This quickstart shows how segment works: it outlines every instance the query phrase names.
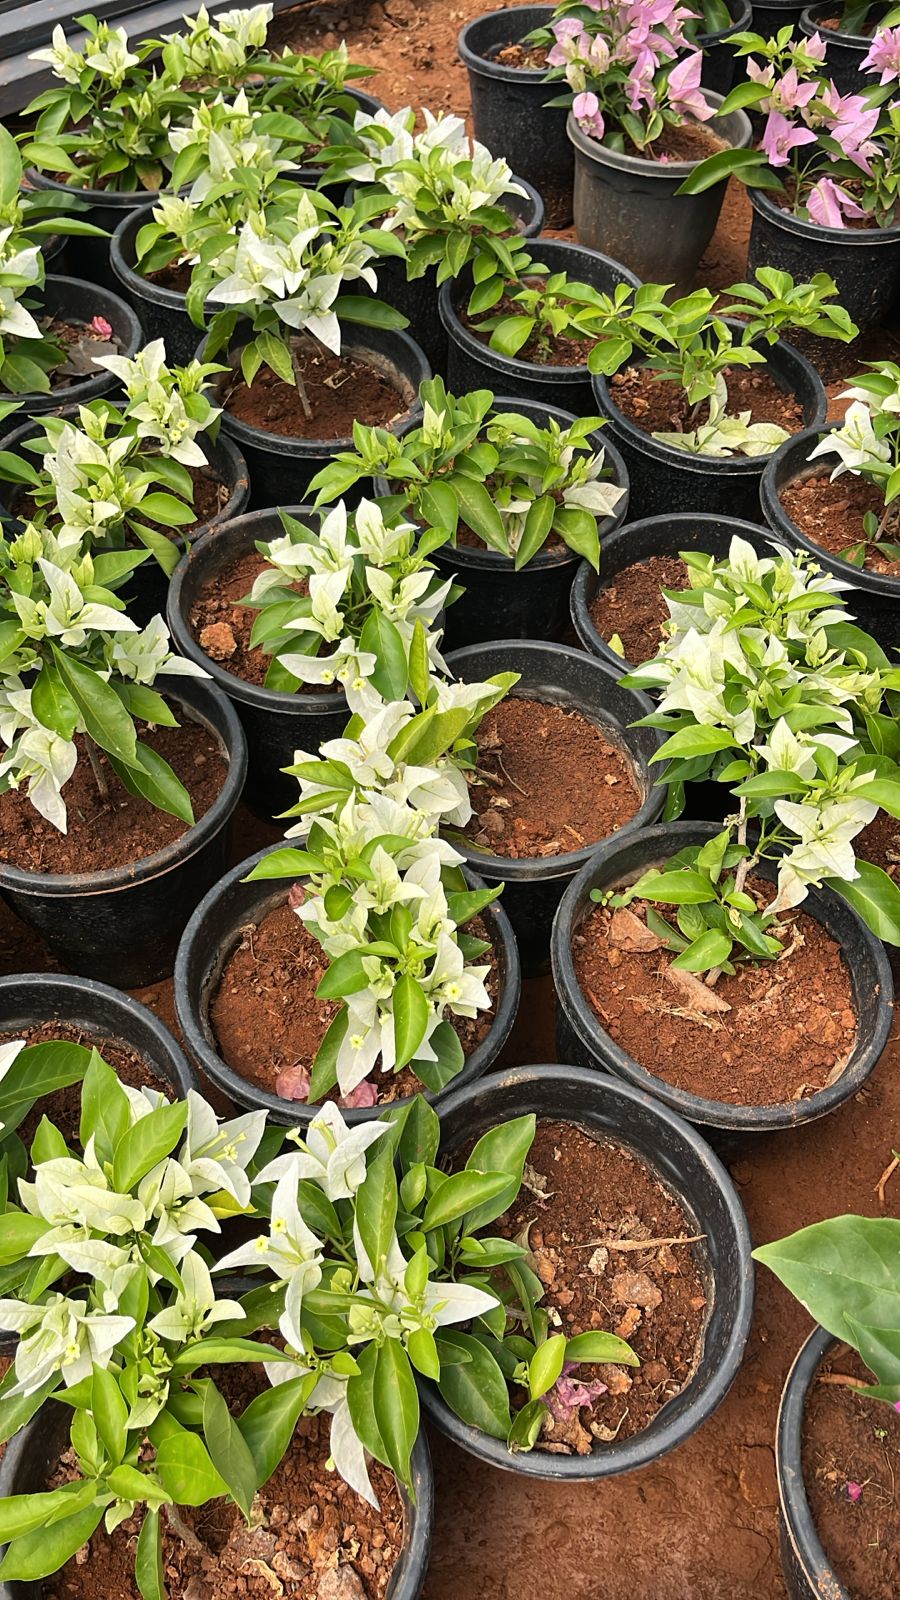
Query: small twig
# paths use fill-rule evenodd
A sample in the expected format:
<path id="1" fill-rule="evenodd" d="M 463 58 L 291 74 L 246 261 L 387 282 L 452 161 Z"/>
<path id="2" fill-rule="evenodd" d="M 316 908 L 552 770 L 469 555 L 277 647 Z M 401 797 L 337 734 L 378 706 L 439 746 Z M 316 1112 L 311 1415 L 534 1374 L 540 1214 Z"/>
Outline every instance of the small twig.
<path id="1" fill-rule="evenodd" d="M 859 1380 L 848 1375 L 831 1373 L 817 1375 L 817 1383 L 851 1388 L 861 1392 L 863 1386 Z"/>
<path id="2" fill-rule="evenodd" d="M 612 1238 L 604 1238 L 577 1245 L 574 1248 L 595 1248 L 600 1246 L 619 1251 L 631 1251 L 666 1246 L 691 1244 L 703 1240 L 707 1235 L 698 1235 L 694 1236 L 679 1236 L 651 1238 L 646 1240 L 630 1239 L 619 1240 Z"/>
<path id="3" fill-rule="evenodd" d="M 883 1172 L 875 1187 L 879 1202 L 880 1209 L 884 1212 L 886 1203 L 885 1191 L 888 1183 L 900 1165 L 900 1155 L 895 1155 Z"/>
<path id="4" fill-rule="evenodd" d="M 93 740 L 87 735 L 86 742 L 87 750 L 94 777 L 101 797 L 107 801 L 109 797 L 109 786 Z"/>
<path id="5" fill-rule="evenodd" d="M 499 751 L 494 752 L 496 760 L 504 776 L 510 785 L 520 793 L 524 798 L 530 798 L 529 792 L 522 788 L 510 774 L 504 764 Z"/>

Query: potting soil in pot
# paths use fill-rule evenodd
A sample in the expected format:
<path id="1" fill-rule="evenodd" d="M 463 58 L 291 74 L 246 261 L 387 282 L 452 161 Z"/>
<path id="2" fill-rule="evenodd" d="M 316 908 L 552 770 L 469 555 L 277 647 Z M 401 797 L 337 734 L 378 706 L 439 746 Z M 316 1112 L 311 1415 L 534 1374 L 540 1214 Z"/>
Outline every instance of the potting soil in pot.
<path id="1" fill-rule="evenodd" d="M 283 381 L 267 367 L 261 368 L 250 389 L 236 372 L 222 400 L 231 416 L 267 433 L 305 439 L 341 439 L 351 437 L 354 420 L 367 425 L 387 426 L 406 417 L 415 398 L 411 386 L 401 392 L 380 368 L 347 355 L 337 356 L 322 348 L 302 352 L 301 371 L 312 415 L 306 417 L 296 387 Z"/>
<path id="2" fill-rule="evenodd" d="M 264 684 L 272 657 L 259 646 L 251 646 L 250 639 L 259 611 L 239 604 L 250 594 L 255 578 L 269 565 L 259 552 L 249 551 L 215 575 L 215 580 L 199 596 L 192 609 L 190 621 L 192 631 L 202 650 L 225 669 L 246 682 L 260 686 Z M 289 583 L 284 579 L 280 586 L 299 594 L 307 593 L 307 583 Z M 304 684 L 303 692 L 334 692 L 331 685 Z"/>
<path id="3" fill-rule="evenodd" d="M 572 941 L 578 983 L 605 1030 L 636 1062 L 671 1085 L 698 1096 L 728 1104 L 763 1106 L 801 1100 L 836 1080 L 848 1062 L 856 1041 L 857 1023 L 851 980 L 839 947 L 812 916 L 796 911 L 778 921 L 786 928 L 785 955 L 777 960 L 739 966 L 734 976 L 722 975 L 711 989 L 700 976 L 674 968 L 662 943 L 646 924 L 643 906 L 637 901 L 629 908 L 593 908 Z M 772 897 L 772 885 L 750 878 L 746 886 L 761 907 Z"/>
<path id="4" fill-rule="evenodd" d="M 59 1040 L 63 1040 L 97 1050 L 107 1064 L 112 1067 L 120 1081 L 136 1089 L 151 1088 L 171 1100 L 174 1092 L 169 1084 L 159 1076 L 137 1051 L 122 1041 L 91 1033 L 76 1025 L 62 1021 L 49 1020 L 30 1029 L 0 1032 L 0 1044 L 24 1038 L 28 1046 Z M 74 1147 L 79 1141 L 82 1084 L 78 1082 L 39 1099 L 16 1131 L 28 1149 L 41 1119 L 45 1115 L 58 1128 L 69 1145 Z"/>
<path id="5" fill-rule="evenodd" d="M 706 1290 L 695 1259 L 692 1223 L 676 1200 L 634 1151 L 608 1140 L 595 1138 L 569 1123 L 540 1119 L 518 1199 L 491 1230 L 527 1244 L 531 1265 L 546 1289 L 541 1303 L 549 1314 L 550 1332 L 571 1335 L 598 1330 L 625 1338 L 640 1359 L 641 1367 L 588 1363 L 579 1370 L 580 1381 L 606 1386 L 591 1403 L 548 1418 L 538 1448 L 561 1454 L 587 1454 L 594 1444 L 627 1439 L 648 1426 L 666 1404 L 688 1384 L 701 1354 L 707 1307 Z"/>
<path id="6" fill-rule="evenodd" d="M 315 991 L 330 964 L 320 945 L 296 915 L 289 903 L 269 912 L 258 925 L 243 929 L 241 940 L 226 961 L 209 1007 L 209 1019 L 220 1055 L 232 1069 L 259 1088 L 289 1100 L 306 1100 L 312 1063 L 339 1005 L 316 997 Z M 384 1076 L 377 1062 L 368 1080 L 377 1087 L 379 1103 L 422 1092 L 422 1084 L 410 1067 Z M 472 1019 L 448 1015 L 468 1057 L 485 1038 L 493 1021 L 493 1008 Z M 485 984 L 493 1001 L 499 992 L 500 978 L 497 956 L 493 947 L 477 960 L 492 967 Z M 478 917 L 468 924 L 466 931 L 476 937 L 490 939 L 486 924 Z M 304 891 L 299 885 L 291 893 L 296 904 Z"/>
<path id="7" fill-rule="evenodd" d="M 884 513 L 884 494 L 877 486 L 848 473 L 831 482 L 829 471 L 790 483 L 779 491 L 779 498 L 786 513 L 803 533 L 831 555 L 841 556 L 864 538 L 863 517 L 870 511 L 880 521 Z M 900 578 L 900 561 L 890 558 L 876 548 L 867 546 L 862 564 L 867 571 Z M 884 534 L 888 541 L 892 540 L 891 532 Z"/>
<path id="8" fill-rule="evenodd" d="M 634 817 L 642 804 L 631 763 L 603 730 L 580 713 L 536 700 L 512 696 L 487 713 L 476 734 L 478 752 L 476 773 L 469 776 L 469 792 L 475 814 L 463 831 L 471 844 L 508 858 L 543 857 L 572 853 L 613 833 Z"/>
<path id="9" fill-rule="evenodd" d="M 900 1587 L 900 1416 L 891 1405 L 859 1396 L 851 1387 L 831 1381 L 835 1376 L 849 1376 L 859 1383 L 869 1384 L 875 1381 L 861 1361 L 845 1348 L 827 1357 L 808 1391 L 803 1422 L 803 1480 L 816 1531 L 837 1576 L 854 1600 L 896 1600 Z"/>
<path id="10" fill-rule="evenodd" d="M 63 391 L 73 384 L 101 374 L 103 369 L 94 366 L 94 359 L 121 353 L 124 345 L 104 319 L 102 328 L 95 328 L 89 323 L 39 316 L 37 320 L 42 330 L 42 336 L 52 339 L 63 351 L 63 359 L 48 375 L 52 392 Z"/>
<path id="11" fill-rule="evenodd" d="M 609 384 L 611 399 L 637 427 L 650 434 L 694 431 L 698 424 L 692 406 L 680 384 L 671 379 L 660 379 L 647 367 L 630 367 L 612 377 Z M 803 408 L 794 395 L 785 392 L 760 364 L 749 368 L 726 369 L 724 375 L 727 386 L 729 415 L 749 411 L 751 423 L 774 423 L 791 433 L 804 426 Z M 700 421 L 705 418 L 706 409 L 705 404 L 699 408 Z"/>
<path id="12" fill-rule="evenodd" d="M 662 640 L 662 626 L 670 614 L 662 591 L 681 591 L 690 586 L 688 568 L 679 556 L 653 556 L 621 570 L 600 588 L 588 607 L 590 616 L 602 638 L 608 642 L 617 636 L 621 642 L 624 659 L 636 665 L 655 657 Z"/>
<path id="13" fill-rule="evenodd" d="M 516 353 L 515 360 L 550 366 L 571 367 L 585 366 L 596 341 L 590 338 L 578 339 L 563 335 L 547 336 L 536 330 Z M 470 334 L 488 346 L 492 331 L 485 331 L 478 325 L 484 322 L 484 312 L 471 319 L 463 303 L 458 312 L 460 320 Z M 515 316 L 523 314 L 521 306 L 508 297 L 503 297 L 490 313 L 490 317 Z M 529 287 L 539 287 L 543 281 L 539 278 L 523 278 L 523 283 Z"/>
<path id="14" fill-rule="evenodd" d="M 75 771 L 62 790 L 68 817 L 68 833 L 62 834 L 30 805 L 25 787 L 0 794 L 0 862 L 31 872 L 82 874 L 108 870 L 142 860 L 182 837 L 189 825 L 173 815 L 156 809 L 150 802 L 127 793 L 102 752 L 97 752 L 108 794 L 102 795 L 86 752 L 84 736 L 76 736 L 80 756 Z M 227 764 L 216 736 L 175 706 L 182 724 L 175 728 L 151 728 L 138 724 L 138 740 L 152 748 L 168 762 L 191 796 L 195 822 L 209 810 L 225 783 Z"/>
<path id="15" fill-rule="evenodd" d="M 853 841 L 857 857 L 878 866 L 896 881 L 900 883 L 900 821 L 880 809 L 876 816 Z"/>
<path id="16" fill-rule="evenodd" d="M 373 1461 L 369 1473 L 381 1509 L 377 1512 L 328 1467 L 330 1415 L 300 1419 L 285 1457 L 254 1499 L 254 1527 L 249 1528 L 236 1504 L 221 1498 L 198 1508 L 180 1507 L 180 1518 L 198 1540 L 190 1546 L 167 1527 L 164 1511 L 162 1562 L 170 1596 L 185 1600 L 328 1600 L 383 1600 L 403 1542 L 403 1508 L 392 1473 Z M 44 1600 L 142 1600 L 134 1579 L 134 1548 L 142 1517 L 138 1513 L 109 1536 L 101 1525 L 86 1548 L 43 1584 Z M 263 1372 L 252 1365 L 222 1366 L 207 1370 L 236 1416 L 269 1383 Z M 78 1476 L 70 1451 L 62 1460 L 50 1487 L 58 1487 Z"/>

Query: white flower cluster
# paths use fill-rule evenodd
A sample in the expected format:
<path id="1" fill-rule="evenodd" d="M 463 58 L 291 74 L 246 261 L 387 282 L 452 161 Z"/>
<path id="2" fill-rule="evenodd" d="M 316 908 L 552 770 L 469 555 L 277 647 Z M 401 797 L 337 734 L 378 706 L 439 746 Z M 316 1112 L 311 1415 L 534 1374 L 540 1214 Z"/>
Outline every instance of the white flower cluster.
<path id="1" fill-rule="evenodd" d="M 41 330 L 30 311 L 21 303 L 22 296 L 42 282 L 41 250 L 39 245 L 24 245 L 14 225 L 0 229 L 0 334 L 7 334 L 14 338 L 37 339 L 41 338 Z"/>
<path id="2" fill-rule="evenodd" d="M 359 111 L 353 126 L 363 154 L 347 171 L 352 182 L 380 185 L 397 200 L 386 227 L 402 229 L 411 239 L 434 228 L 434 216 L 422 214 L 423 195 L 427 195 L 430 204 L 440 207 L 447 221 L 465 222 L 479 208 L 496 205 L 505 195 L 525 195 L 525 191 L 514 182 L 507 161 L 493 157 L 486 147 L 466 136 L 464 120 L 454 115 L 434 115 L 424 108 L 425 129 L 415 133 L 415 111 L 408 107 L 392 114 L 384 109 L 372 114 Z"/>

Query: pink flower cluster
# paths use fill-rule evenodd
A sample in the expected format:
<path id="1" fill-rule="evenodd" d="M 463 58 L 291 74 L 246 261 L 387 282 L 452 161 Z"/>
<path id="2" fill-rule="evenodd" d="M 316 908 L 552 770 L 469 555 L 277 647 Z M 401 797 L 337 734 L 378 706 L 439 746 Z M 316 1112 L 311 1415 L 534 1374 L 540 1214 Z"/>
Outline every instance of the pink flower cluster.
<path id="1" fill-rule="evenodd" d="M 880 72 L 880 85 L 900 80 L 900 28 L 883 28 L 876 33 L 869 50 L 861 65 L 863 71 Z"/>

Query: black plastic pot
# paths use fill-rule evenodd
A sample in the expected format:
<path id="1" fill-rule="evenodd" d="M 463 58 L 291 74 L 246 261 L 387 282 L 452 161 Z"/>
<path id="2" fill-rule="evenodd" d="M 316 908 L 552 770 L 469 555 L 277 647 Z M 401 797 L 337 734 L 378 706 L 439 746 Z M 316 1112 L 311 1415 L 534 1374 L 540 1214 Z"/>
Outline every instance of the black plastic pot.
<path id="1" fill-rule="evenodd" d="M 705 842 L 720 830 L 716 823 L 682 821 L 645 828 L 603 843 L 567 889 L 555 918 L 552 941 L 553 976 L 558 998 L 557 1045 L 565 1058 L 616 1076 L 647 1092 L 695 1125 L 732 1134 L 765 1134 L 792 1129 L 832 1112 L 860 1090 L 878 1062 L 891 1028 L 893 987 L 890 966 L 882 945 L 847 902 L 830 889 L 811 889 L 803 904 L 804 912 L 814 917 L 841 947 L 851 979 L 858 1018 L 858 1039 L 846 1068 L 835 1082 L 805 1099 L 774 1105 L 734 1105 L 706 1099 L 670 1085 L 663 1075 L 650 1073 L 607 1034 L 580 988 L 572 956 L 572 939 L 592 909 L 590 890 L 633 882 L 643 871 L 662 864 L 680 849 Z M 777 874 L 772 864 L 763 860 L 754 871 L 771 882 Z"/>
<path id="2" fill-rule="evenodd" d="M 727 555 L 732 538 L 738 536 L 748 542 L 759 553 L 769 552 L 776 541 L 768 532 L 753 524 L 722 516 L 688 513 L 680 513 L 669 516 L 659 516 L 628 523 L 613 530 L 602 544 L 600 574 L 596 573 L 587 561 L 580 562 L 569 598 L 571 620 L 583 648 L 621 673 L 632 670 L 634 665 L 616 653 L 598 631 L 589 609 L 599 592 L 628 568 L 656 556 L 676 556 L 683 551 L 700 551 L 720 558 Z"/>
<path id="3" fill-rule="evenodd" d="M 233 1070 L 219 1054 L 209 1019 L 209 1006 L 225 966 L 248 924 L 257 924 L 287 900 L 290 884 L 288 880 L 243 881 L 254 865 L 277 847 L 269 847 L 248 858 L 222 878 L 199 904 L 183 933 L 175 968 L 175 1009 L 189 1054 L 198 1067 L 238 1105 L 248 1109 L 264 1109 L 271 1120 L 281 1125 L 304 1126 L 315 1116 L 318 1107 L 284 1099 L 253 1084 Z M 495 902 L 482 913 L 501 961 L 502 982 L 493 1023 L 487 1036 L 469 1057 L 452 1087 L 482 1076 L 496 1060 L 512 1029 L 520 1000 L 521 976 L 516 940 L 503 907 Z M 370 1108 L 351 1108 L 342 1112 L 350 1125 L 378 1118 L 386 1108 L 383 1103 Z M 465 876 L 471 888 L 483 887 L 481 879 L 468 869 Z M 437 1096 L 425 1091 L 425 1097 L 441 1108 L 449 1089 Z M 408 1104 L 408 1097 L 390 1101 L 391 1109 Z"/>
<path id="4" fill-rule="evenodd" d="M 610 431 L 626 463 L 632 485 L 630 511 L 637 519 L 681 511 L 717 513 L 750 521 L 760 521 L 759 497 L 761 477 L 771 456 L 751 458 L 739 456 L 720 458 L 691 454 L 659 441 L 633 423 L 615 403 L 608 378 L 598 375 L 594 377 L 594 409 L 608 420 Z M 792 346 L 780 338 L 773 346 L 764 346 L 768 375 L 801 403 L 807 428 L 824 423 L 828 400 L 816 369 Z"/>
<path id="5" fill-rule="evenodd" d="M 553 5 L 518 5 L 482 14 L 463 27 L 458 38 L 459 55 L 467 70 L 475 136 L 496 156 L 506 158 L 540 191 L 544 202 L 548 227 L 563 228 L 571 222 L 574 157 L 565 132 L 566 108 L 549 106 L 547 102 L 565 90 L 564 82 L 547 82 L 545 69 L 522 69 L 505 65 L 495 59 L 500 51 L 519 42 L 534 29 L 548 25 L 555 9 Z"/>
<path id="6" fill-rule="evenodd" d="M 146 190 L 120 192 L 76 187 L 29 167 L 25 175 L 27 183 L 34 188 L 51 192 L 80 202 L 78 217 L 112 235 L 125 214 L 158 202 L 161 194 Z M 118 285 L 110 267 L 109 252 L 109 239 L 90 236 L 73 236 L 69 242 L 70 263 L 85 280 L 118 291 Z"/>
<path id="7" fill-rule="evenodd" d="M 680 293 L 691 289 L 698 263 L 715 230 L 727 186 L 723 182 L 697 195 L 677 195 L 677 190 L 699 163 L 688 161 L 661 162 L 621 153 L 582 132 L 572 114 L 567 119 L 567 134 L 575 152 L 574 203 L 575 230 L 579 241 L 624 263 L 644 281 L 673 284 Z M 734 148 L 749 146 L 752 136 L 750 120 L 742 110 L 715 117 L 708 125 Z M 709 92 L 706 97 L 712 105 L 721 105 L 721 97 Z"/>
<path id="8" fill-rule="evenodd" d="M 0 1467 L 0 1496 L 40 1492 L 45 1490 L 62 1454 L 68 1449 L 72 1409 L 58 1402 L 49 1400 L 10 1443 Z M 385 1594 L 385 1600 L 419 1600 L 428 1570 L 432 1533 L 434 1492 L 432 1469 L 425 1431 L 421 1428 L 413 1449 L 411 1461 L 415 1504 L 398 1485 L 404 1513 L 404 1539 L 393 1574 Z M 45 1582 L 14 1580 L 0 1583 L 0 1600 L 43 1600 Z M 217 1285 L 223 1293 L 232 1287 L 221 1277 Z M 242 1282 L 234 1292 L 245 1292 L 250 1285 Z M 348 1494 L 348 1510 L 352 1507 L 353 1495 Z"/>
<path id="9" fill-rule="evenodd" d="M 817 1327 L 802 1346 L 787 1377 L 779 1408 L 776 1438 L 776 1465 L 779 1500 L 779 1527 L 782 1571 L 791 1600 L 851 1600 L 850 1592 L 836 1574 L 823 1549 L 808 1503 L 804 1481 L 802 1458 L 804 1412 L 808 1395 L 820 1365 L 837 1343 L 823 1327 Z"/>
<path id="10" fill-rule="evenodd" d="M 178 714 L 199 722 L 212 731 L 229 763 L 224 785 L 210 809 L 172 845 L 128 866 L 81 874 L 36 873 L 0 863 L 0 892 L 15 913 L 45 939 L 51 951 L 70 970 L 91 978 L 115 976 L 121 988 L 136 988 L 170 976 L 180 934 L 197 901 L 220 876 L 228 860 L 231 817 L 240 798 L 246 771 L 246 746 L 239 721 L 227 698 L 203 680 L 162 676 L 154 686 L 178 707 Z"/>
<path id="11" fill-rule="evenodd" d="M 805 7 L 805 0 L 776 0 L 773 4 L 766 0 L 752 0 L 752 31 L 768 38 L 774 37 L 781 28 L 787 26 L 798 29 L 802 12 Z"/>
<path id="12" fill-rule="evenodd" d="M 231 702 L 243 728 L 249 752 L 245 800 L 258 815 L 271 819 L 299 799 L 297 782 L 282 771 L 301 749 L 315 754 L 323 743 L 341 736 L 350 714 L 343 691 L 287 693 L 252 684 L 236 676 L 202 650 L 191 627 L 191 614 L 198 599 L 237 559 L 255 550 L 256 543 L 282 536 L 283 529 L 278 510 L 261 510 L 243 515 L 198 540 L 173 574 L 169 589 L 167 614 L 170 631 L 180 653 L 199 664 Z M 289 506 L 286 514 L 317 527 L 323 513 L 307 506 Z"/>
<path id="13" fill-rule="evenodd" d="M 582 560 L 568 549 L 541 550 L 518 572 L 512 560 L 488 548 L 461 544 L 438 549 L 430 558 L 443 577 L 455 576 L 465 588 L 465 595 L 447 610 L 443 646 L 451 651 L 472 644 L 490 642 L 497 638 L 558 639 L 565 633 L 569 618 L 569 595 L 574 575 Z M 599 525 L 601 551 L 627 512 L 629 482 L 624 463 L 603 429 L 590 434 L 586 443 L 593 451 L 603 448 L 611 482 L 627 491 L 615 513 Z M 543 428 L 552 417 L 565 429 L 575 420 L 572 414 L 515 397 L 497 396 L 492 411 L 516 410 Z M 378 496 L 390 494 L 389 482 L 379 479 L 375 485 Z"/>
<path id="14" fill-rule="evenodd" d="M 458 278 L 442 285 L 438 302 L 440 318 L 448 337 L 448 386 L 454 394 L 463 394 L 472 389 L 487 388 L 549 406 L 558 406 L 579 417 L 596 411 L 587 366 L 568 367 L 539 364 L 516 357 L 505 357 L 467 329 L 460 316 L 472 291 L 471 275 L 468 269 Z M 596 251 L 572 243 L 539 236 L 534 242 L 533 259 L 545 265 L 551 273 L 565 271 L 575 281 L 586 282 L 600 293 L 612 293 L 618 284 L 625 283 L 636 289 L 640 282 L 632 271 Z"/>
<path id="15" fill-rule="evenodd" d="M 249 479 L 246 464 L 236 445 L 220 431 L 215 444 L 206 435 L 200 441 L 214 476 L 229 489 L 228 499 L 212 518 L 188 531 L 176 530 L 174 540 L 190 544 L 238 515 L 245 509 L 249 496 Z M 132 574 L 123 592 L 129 617 L 143 627 L 153 615 L 165 613 L 170 579 L 154 558 L 149 555 Z M 10 452 L 18 452 L 27 439 L 42 431 L 40 419 L 34 419 L 17 428 L 5 438 L 3 448 Z M 58 414 L 77 421 L 77 407 L 59 408 Z M 8 498 L 11 485 L 4 485 L 0 493 Z M 5 507 L 0 502 L 0 522 L 6 517 Z M 25 459 L 33 459 L 26 450 Z"/>
<path id="16" fill-rule="evenodd" d="M 252 509 L 300 503 L 312 478 L 340 452 L 354 449 L 351 435 L 336 439 L 300 439 L 268 432 L 234 417 L 224 408 L 221 418 L 221 429 L 238 444 L 250 471 Z M 398 408 L 407 405 L 408 409 L 390 428 L 400 438 L 415 425 L 421 411 L 417 397 L 421 383 L 431 377 L 431 370 L 423 351 L 406 333 L 352 325 L 344 329 L 341 354 L 380 370 L 398 390 Z M 235 360 L 247 333 L 239 326 L 229 354 Z M 196 352 L 198 359 L 204 360 L 205 337 Z"/>
<path id="17" fill-rule="evenodd" d="M 187 314 L 185 295 L 149 280 L 135 270 L 137 234 L 152 218 L 152 206 L 128 211 L 119 223 L 109 243 L 109 258 L 111 274 L 117 291 L 123 295 L 139 317 L 146 343 L 161 337 L 165 342 L 167 359 L 170 364 L 185 365 L 194 357 L 201 331 Z"/>
<path id="18" fill-rule="evenodd" d="M 461 1156 L 477 1137 L 506 1120 L 528 1113 L 572 1123 L 592 1136 L 632 1149 L 687 1212 L 692 1232 L 702 1236 L 697 1258 L 710 1306 L 702 1354 L 690 1382 L 643 1431 L 626 1440 L 594 1444 L 590 1456 L 510 1452 L 506 1445 L 458 1419 L 431 1382 L 420 1381 L 421 1402 L 429 1420 L 456 1444 L 491 1465 L 531 1477 L 569 1481 L 610 1477 L 651 1465 L 689 1438 L 717 1409 L 737 1375 L 748 1336 L 753 1309 L 754 1283 L 748 1223 L 732 1180 L 704 1139 L 679 1117 L 645 1093 L 604 1076 L 566 1065 L 522 1066 L 450 1092 L 441 1108 L 441 1153 L 446 1157 Z"/>
<path id="19" fill-rule="evenodd" d="M 130 358 L 142 347 L 143 339 L 140 323 L 129 306 L 117 295 L 105 288 L 76 278 L 48 274 L 43 288 L 34 298 L 42 313 L 66 321 L 89 323 L 98 314 L 108 321 L 121 345 L 120 353 Z M 112 373 L 98 367 L 93 375 L 79 378 L 46 393 L 27 393 L 13 396 L 21 408 L 0 424 L 0 436 L 5 436 L 17 426 L 22 416 L 39 416 L 84 403 L 100 396 L 120 393 L 119 381 Z"/>
<path id="20" fill-rule="evenodd" d="M 837 458 L 820 457 L 810 463 L 811 450 L 834 428 L 832 424 L 808 428 L 784 443 L 769 460 L 762 477 L 760 495 L 763 514 L 768 524 L 784 542 L 813 554 L 820 566 L 848 583 L 853 591 L 848 597 L 849 606 L 860 626 L 875 637 L 890 654 L 900 643 L 900 579 L 859 568 L 824 549 L 798 527 L 788 515 L 781 502 L 781 493 L 789 485 L 811 476 L 828 476 L 837 462 Z"/>
<path id="21" fill-rule="evenodd" d="M 732 18 L 731 26 L 711 33 L 702 33 L 697 35 L 697 46 L 703 50 L 703 63 L 701 81 L 703 88 L 724 98 L 738 79 L 739 72 L 743 71 L 743 64 L 735 55 L 732 40 L 735 33 L 750 29 L 753 11 L 751 0 L 729 0 L 729 8 Z"/>
<path id="22" fill-rule="evenodd" d="M 827 43 L 823 71 L 834 83 L 841 94 L 855 93 L 876 84 L 876 76 L 869 77 L 861 74 L 862 61 L 870 48 L 875 29 L 867 36 L 846 31 L 841 27 L 826 26 L 825 21 L 844 8 L 834 4 L 834 0 L 824 0 L 826 2 L 809 6 L 800 14 L 800 32 L 809 38 L 817 33 Z"/>
<path id="23" fill-rule="evenodd" d="M 451 675 L 465 682 L 482 681 L 501 671 L 519 672 L 521 678 L 511 694 L 578 711 L 599 728 L 630 762 L 642 802 L 634 818 L 616 834 L 617 839 L 657 819 L 665 802 L 666 785 L 653 783 L 662 774 L 648 763 L 662 740 L 655 730 L 630 726 L 639 718 L 650 713 L 653 706 L 647 695 L 620 687 L 615 671 L 577 649 L 541 641 L 506 640 L 458 650 L 446 658 Z M 503 904 L 515 932 L 526 977 L 547 969 L 552 919 L 566 886 L 598 847 L 594 844 L 556 856 L 515 859 L 488 852 L 454 833 L 452 839 L 472 870 L 490 884 L 504 882 Z"/>
<path id="24" fill-rule="evenodd" d="M 900 222 L 888 228 L 828 228 L 792 215 L 760 190 L 749 191 L 753 213 L 748 260 L 748 275 L 752 275 L 759 266 L 770 266 L 790 273 L 797 282 L 809 280 L 819 270 L 831 274 L 837 286 L 838 300 L 862 330 L 883 320 L 900 293 Z"/>

